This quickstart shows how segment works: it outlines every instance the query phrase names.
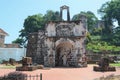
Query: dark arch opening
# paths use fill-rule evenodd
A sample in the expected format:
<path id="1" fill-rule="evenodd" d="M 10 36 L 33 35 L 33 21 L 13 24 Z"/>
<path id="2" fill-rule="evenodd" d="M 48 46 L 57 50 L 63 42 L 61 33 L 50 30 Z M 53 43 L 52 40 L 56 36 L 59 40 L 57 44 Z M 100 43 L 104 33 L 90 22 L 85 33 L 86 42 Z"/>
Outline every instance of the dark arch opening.
<path id="1" fill-rule="evenodd" d="M 73 46 L 70 42 L 63 42 L 59 44 L 56 48 L 55 61 L 55 66 L 57 67 L 61 67 L 68 66 L 67 61 L 68 61 L 68 57 L 71 52 L 71 50 Z"/>

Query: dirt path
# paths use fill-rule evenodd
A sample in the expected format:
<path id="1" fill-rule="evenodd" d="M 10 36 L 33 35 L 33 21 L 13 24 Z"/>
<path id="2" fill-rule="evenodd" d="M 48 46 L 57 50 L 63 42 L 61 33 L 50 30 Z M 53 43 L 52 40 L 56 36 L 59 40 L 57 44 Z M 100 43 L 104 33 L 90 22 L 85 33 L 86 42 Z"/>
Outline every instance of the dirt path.
<path id="1" fill-rule="evenodd" d="M 53 68 L 40 70 L 30 71 L 26 71 L 22 72 L 25 73 L 29 75 L 39 75 L 41 72 L 43 76 L 43 80 L 95 80 L 93 79 L 97 78 L 104 76 L 107 76 L 112 74 L 116 75 L 120 75 L 120 67 L 119 69 L 118 67 L 116 72 L 94 72 L 93 69 L 93 65 L 89 65 L 88 67 L 84 68 Z M 16 70 L 14 69 L 0 69 L 0 75 L 4 75 L 10 73 L 10 72 L 14 72 Z"/>

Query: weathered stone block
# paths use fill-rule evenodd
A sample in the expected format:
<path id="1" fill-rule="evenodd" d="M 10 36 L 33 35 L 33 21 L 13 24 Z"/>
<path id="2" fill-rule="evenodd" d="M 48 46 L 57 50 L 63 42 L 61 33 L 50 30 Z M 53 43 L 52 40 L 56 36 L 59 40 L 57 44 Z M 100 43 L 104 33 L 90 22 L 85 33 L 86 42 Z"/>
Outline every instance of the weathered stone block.
<path id="1" fill-rule="evenodd" d="M 22 62 L 22 66 L 27 66 L 32 65 L 32 58 L 30 57 L 23 57 Z"/>
<path id="2" fill-rule="evenodd" d="M 20 67 L 16 67 L 16 71 L 32 71 L 37 69 L 37 66 L 24 66 Z"/>
<path id="3" fill-rule="evenodd" d="M 116 71 L 116 68 L 114 67 L 110 67 L 109 64 L 109 59 L 107 58 L 102 58 L 98 63 L 99 66 L 93 66 L 93 70 L 96 71 Z"/>

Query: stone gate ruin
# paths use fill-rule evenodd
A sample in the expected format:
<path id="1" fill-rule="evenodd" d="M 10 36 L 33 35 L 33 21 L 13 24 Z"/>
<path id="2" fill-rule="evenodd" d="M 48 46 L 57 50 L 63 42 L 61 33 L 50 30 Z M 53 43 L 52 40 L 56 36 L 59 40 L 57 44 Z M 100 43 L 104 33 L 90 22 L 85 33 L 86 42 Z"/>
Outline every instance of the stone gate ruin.
<path id="1" fill-rule="evenodd" d="M 39 64 L 43 64 L 44 66 L 55 67 L 82 67 L 87 66 L 86 56 L 85 53 L 86 53 L 85 48 L 85 42 L 87 30 L 87 21 L 86 17 L 82 15 L 80 16 L 80 20 L 74 21 L 70 21 L 69 7 L 64 5 L 65 6 L 60 7 L 60 13 L 61 21 L 51 21 L 46 24 L 44 32 L 43 30 L 39 30 L 38 32 L 31 33 L 29 36 L 27 47 L 27 51 L 26 56 L 28 57 L 32 57 L 33 63 Z M 67 11 L 67 21 L 64 21 L 62 18 L 62 12 L 65 8 Z"/>

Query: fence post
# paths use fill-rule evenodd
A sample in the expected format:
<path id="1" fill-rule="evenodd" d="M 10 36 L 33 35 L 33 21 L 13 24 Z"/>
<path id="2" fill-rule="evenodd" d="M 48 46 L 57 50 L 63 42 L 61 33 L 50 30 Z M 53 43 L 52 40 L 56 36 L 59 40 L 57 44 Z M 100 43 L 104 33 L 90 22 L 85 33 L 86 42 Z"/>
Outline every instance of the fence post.
<path id="1" fill-rule="evenodd" d="M 42 73 L 40 73 L 40 80 L 42 80 Z"/>

